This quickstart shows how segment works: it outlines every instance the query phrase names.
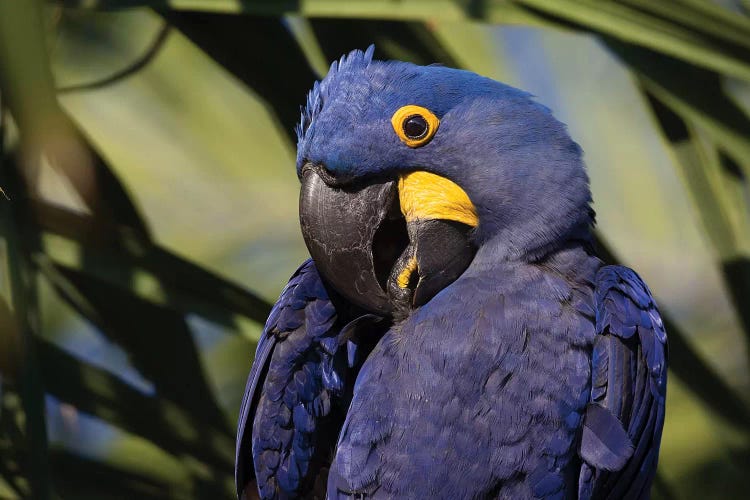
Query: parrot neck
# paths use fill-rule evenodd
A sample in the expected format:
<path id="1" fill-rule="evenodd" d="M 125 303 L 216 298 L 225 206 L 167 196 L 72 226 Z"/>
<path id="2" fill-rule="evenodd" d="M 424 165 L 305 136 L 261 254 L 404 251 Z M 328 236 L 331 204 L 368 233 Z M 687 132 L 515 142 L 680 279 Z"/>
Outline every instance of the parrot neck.
<path id="1" fill-rule="evenodd" d="M 570 265 L 579 266 L 584 262 L 591 262 L 597 269 L 601 262 L 595 254 L 591 229 L 593 221 L 591 217 L 583 217 L 578 224 L 574 225 L 564 236 L 554 241 L 526 247 L 520 248 L 507 239 L 505 234 L 500 234 L 488 240 L 481 244 L 474 259 L 466 272 L 477 273 L 482 273 L 499 269 L 513 263 L 535 265 L 541 265 L 564 273 Z"/>

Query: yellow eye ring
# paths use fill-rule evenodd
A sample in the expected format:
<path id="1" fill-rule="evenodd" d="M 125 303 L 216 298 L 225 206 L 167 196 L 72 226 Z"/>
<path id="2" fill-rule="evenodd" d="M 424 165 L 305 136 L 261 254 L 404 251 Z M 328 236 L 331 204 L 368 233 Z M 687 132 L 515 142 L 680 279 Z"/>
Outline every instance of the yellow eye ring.
<path id="1" fill-rule="evenodd" d="M 423 107 L 415 105 L 407 105 L 398 109 L 392 116 L 391 121 L 394 130 L 401 141 L 411 148 L 416 148 L 427 144 L 435 134 L 439 126 L 440 120 L 429 110 Z"/>

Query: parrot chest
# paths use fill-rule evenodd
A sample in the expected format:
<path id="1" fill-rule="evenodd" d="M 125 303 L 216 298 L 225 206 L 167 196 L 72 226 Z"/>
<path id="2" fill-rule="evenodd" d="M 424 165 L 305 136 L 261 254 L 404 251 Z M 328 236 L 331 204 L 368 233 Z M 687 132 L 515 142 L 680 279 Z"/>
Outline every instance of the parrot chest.
<path id="1" fill-rule="evenodd" d="M 574 483 L 577 472 L 572 470 L 576 434 L 590 389 L 590 353 L 594 332 L 592 320 L 587 313 L 591 295 L 587 288 L 574 286 L 557 276 L 525 271 L 499 284 L 496 278 L 481 275 L 462 278 L 405 321 L 387 333 L 369 357 L 357 380 L 354 397 L 341 435 L 329 483 L 338 482 L 339 489 L 385 497 L 429 495 L 444 498 L 498 497 L 533 497 L 535 476 L 543 473 L 547 482 L 550 469 L 564 483 Z"/>

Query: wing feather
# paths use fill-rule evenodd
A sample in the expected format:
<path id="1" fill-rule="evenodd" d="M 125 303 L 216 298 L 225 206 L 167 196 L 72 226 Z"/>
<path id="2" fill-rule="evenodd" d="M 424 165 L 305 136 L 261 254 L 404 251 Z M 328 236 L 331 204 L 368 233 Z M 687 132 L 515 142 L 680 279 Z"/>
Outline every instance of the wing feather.
<path id="1" fill-rule="evenodd" d="M 337 354 L 339 327 L 335 308 L 330 300 L 312 261 L 308 260 L 294 273 L 271 312 L 259 340 L 242 401 L 238 423 L 235 472 L 237 494 L 240 498 L 246 485 L 254 480 L 258 483 L 262 499 L 293 495 L 314 480 L 311 464 L 320 441 L 329 437 L 334 444 L 336 435 L 328 436 L 319 428 L 323 426 L 322 420 L 331 413 L 331 400 L 341 388 L 341 374 L 337 373 L 333 359 Z"/>
<path id="2" fill-rule="evenodd" d="M 655 303 L 647 286 L 632 270 L 621 266 L 604 266 L 598 273 L 596 279 L 596 326 L 597 334 L 592 355 L 592 385 L 590 405 L 600 405 L 617 418 L 614 422 L 601 411 L 587 411 L 579 450 L 583 462 L 579 478 L 579 498 L 637 499 L 648 498 L 651 483 L 655 474 L 664 417 L 667 355 L 666 334 Z M 622 437 L 621 432 L 626 432 L 632 446 L 622 446 L 617 437 Z M 614 463 L 623 465 L 613 470 Z M 622 453 L 617 461 L 616 452 Z M 619 423 L 621 429 L 612 428 Z M 610 437 L 600 439 L 609 432 Z"/>

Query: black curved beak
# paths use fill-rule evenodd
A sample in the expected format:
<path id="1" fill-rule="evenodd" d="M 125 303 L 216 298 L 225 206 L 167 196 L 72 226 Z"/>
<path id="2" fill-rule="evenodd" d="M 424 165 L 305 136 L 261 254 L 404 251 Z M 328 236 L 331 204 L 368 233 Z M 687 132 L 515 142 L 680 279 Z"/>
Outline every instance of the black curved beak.
<path id="1" fill-rule="evenodd" d="M 401 204 L 399 193 L 400 183 L 403 197 L 403 182 L 387 180 L 366 185 L 337 187 L 328 174 L 321 169 L 308 164 L 303 168 L 300 201 L 300 218 L 303 237 L 319 272 L 336 291 L 355 305 L 382 316 L 404 317 L 413 308 L 424 304 L 463 273 L 471 262 L 476 250 L 468 239 L 473 226 L 458 221 L 438 218 L 415 218 L 406 216 Z"/>

